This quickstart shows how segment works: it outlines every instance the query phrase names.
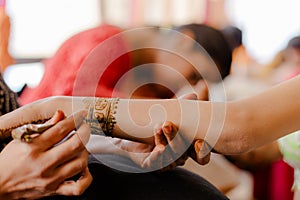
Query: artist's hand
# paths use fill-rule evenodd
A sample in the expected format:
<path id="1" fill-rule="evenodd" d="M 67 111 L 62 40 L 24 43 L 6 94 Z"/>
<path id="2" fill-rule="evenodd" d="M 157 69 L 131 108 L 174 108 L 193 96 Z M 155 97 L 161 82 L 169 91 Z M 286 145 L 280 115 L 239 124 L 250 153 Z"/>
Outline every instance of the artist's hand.
<path id="1" fill-rule="evenodd" d="M 56 125 L 46 131 L 36 138 L 30 143 L 26 143 L 16 139 L 9 143 L 0 154 L 0 199 L 34 199 L 56 194 L 63 195 L 78 195 L 82 194 L 92 181 L 92 178 L 87 167 L 87 162 L 88 154 L 81 139 L 90 134 L 90 130 L 88 126 L 82 123 L 85 113 L 79 112 L 63 120 L 55 114 L 53 122 L 59 121 Z M 80 125 L 74 135 L 59 145 L 54 146 L 72 132 L 76 127 L 76 125 Z M 80 178 L 76 180 L 70 179 L 78 174 Z"/>

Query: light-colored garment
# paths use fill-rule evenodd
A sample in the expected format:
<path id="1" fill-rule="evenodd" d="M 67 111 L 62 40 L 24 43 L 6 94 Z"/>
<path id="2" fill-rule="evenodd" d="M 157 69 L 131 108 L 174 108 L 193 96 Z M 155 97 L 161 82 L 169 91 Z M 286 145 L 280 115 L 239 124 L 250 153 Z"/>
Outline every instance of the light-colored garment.
<path id="1" fill-rule="evenodd" d="M 283 158 L 285 162 L 286 162 L 291 166 L 294 168 L 294 179 L 293 190 L 299 190 L 300 188 L 300 131 L 297 131 L 278 140 L 278 142 L 279 146 L 284 158 Z"/>

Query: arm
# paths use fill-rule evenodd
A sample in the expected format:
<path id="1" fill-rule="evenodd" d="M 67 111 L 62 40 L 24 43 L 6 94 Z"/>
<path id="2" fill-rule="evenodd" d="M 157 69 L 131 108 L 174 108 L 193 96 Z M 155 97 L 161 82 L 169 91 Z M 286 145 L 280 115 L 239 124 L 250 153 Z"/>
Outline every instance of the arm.
<path id="1" fill-rule="evenodd" d="M 146 143 L 153 143 L 152 127 L 159 122 L 168 120 L 179 126 L 181 131 L 189 142 L 195 139 L 204 139 L 211 145 L 215 142 L 214 149 L 220 153 L 227 154 L 241 153 L 275 140 L 283 136 L 300 128 L 300 124 L 298 119 L 300 114 L 300 93 L 296 92 L 300 82 L 300 77 L 296 77 L 263 93 L 253 97 L 233 102 L 227 103 L 208 102 L 188 100 L 131 100 L 121 99 L 118 104 L 115 116 L 117 121 L 113 131 L 113 136 L 134 140 Z M 51 116 L 58 108 L 69 114 L 76 110 L 87 109 L 87 105 L 84 103 L 87 98 L 83 97 L 53 97 L 32 103 L 4 116 L 0 118 L 0 129 L 9 127 L 43 117 Z"/>
<path id="2" fill-rule="evenodd" d="M 232 103 L 231 108 L 228 109 L 228 116 L 225 125 L 224 134 L 230 135 L 234 138 L 239 138 L 235 135 L 242 135 L 243 146 L 241 150 L 246 151 L 270 142 L 295 131 L 300 129 L 300 94 L 298 91 L 300 84 L 300 76 L 297 77 L 282 83 L 258 95 L 235 102 Z M 234 123 L 233 120 L 239 120 L 238 123 Z"/>
<path id="3" fill-rule="evenodd" d="M 154 144 L 153 133 L 153 127 L 157 124 L 165 121 L 169 119 L 177 125 L 179 124 L 181 118 L 178 114 L 180 111 L 181 101 L 175 100 L 131 100 L 121 99 L 118 104 L 115 115 L 117 122 L 113 131 L 113 136 L 129 139 L 151 144 L 152 146 Z M 47 119 L 51 117 L 55 111 L 59 109 L 64 111 L 68 115 L 74 111 L 78 110 L 87 109 L 90 107 L 86 104 L 87 100 L 92 100 L 95 98 L 75 97 L 52 97 L 29 104 L 3 116 L 0 119 L 0 133 L 4 138 L 12 128 L 17 127 L 25 123 L 31 123 L 43 119 Z M 188 106 L 181 112 L 185 114 L 185 110 L 192 114 L 193 106 L 197 106 L 197 101 L 186 100 L 188 101 L 183 101 L 183 107 Z M 187 120 L 193 124 L 186 123 L 184 127 L 190 127 L 184 131 L 192 133 L 196 131 L 192 129 L 198 124 L 193 121 Z M 150 123 L 150 118 L 148 115 L 148 108 L 153 119 Z M 193 140 L 194 135 L 189 136 L 189 140 Z M 195 116 L 190 115 L 187 117 L 198 117 L 196 112 Z M 165 111 L 166 116 L 160 112 Z M 140 111 L 136 113 L 136 109 Z"/>
<path id="4" fill-rule="evenodd" d="M 300 75 L 274 87 L 262 93 L 252 97 L 233 102 L 226 103 L 226 112 L 224 124 L 214 149 L 219 152 L 226 154 L 242 153 L 271 142 L 281 137 L 300 129 L 300 94 L 298 91 L 300 84 Z M 223 103 L 217 103 L 198 101 L 196 107 L 194 101 L 180 101 L 182 113 L 189 113 L 188 116 L 183 115 L 179 117 L 180 111 L 176 105 L 179 101 L 167 100 L 162 103 L 168 115 L 166 118 L 171 121 L 180 126 L 182 132 L 188 137 L 192 137 L 196 130 L 195 138 L 201 139 L 208 134 L 207 139 L 208 143 L 213 140 L 214 130 L 208 128 L 210 124 L 216 127 L 222 127 L 222 115 L 218 121 L 218 115 L 215 115 L 212 109 L 223 110 Z M 134 118 L 135 115 L 139 116 L 151 107 L 156 102 L 138 103 L 134 110 L 132 108 L 130 112 L 135 120 L 142 124 L 149 120 L 149 116 L 138 117 Z M 125 126 L 125 119 L 129 117 L 123 114 L 120 118 L 119 126 Z M 126 113 L 126 108 L 116 115 Z M 197 109 L 199 109 L 200 117 L 196 117 Z M 186 118 L 180 125 L 180 117 Z M 215 120 L 214 122 L 210 121 L 211 116 Z M 213 132 L 206 132 L 208 130 Z M 160 115 L 162 121 L 162 115 Z"/>

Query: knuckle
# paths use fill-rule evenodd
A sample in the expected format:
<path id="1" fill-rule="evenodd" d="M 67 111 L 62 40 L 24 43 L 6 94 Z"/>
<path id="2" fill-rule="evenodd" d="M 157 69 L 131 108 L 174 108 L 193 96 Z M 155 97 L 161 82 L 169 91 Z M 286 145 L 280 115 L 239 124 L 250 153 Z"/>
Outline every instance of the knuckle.
<path id="1" fill-rule="evenodd" d="M 78 170 L 80 171 L 84 170 L 87 165 L 87 163 L 85 159 L 81 159 L 78 165 Z"/>
<path id="2" fill-rule="evenodd" d="M 39 175 L 40 175 L 41 178 L 46 178 L 50 176 L 52 169 L 51 170 L 52 166 L 53 165 L 46 164 L 48 165 L 44 165 L 43 168 L 42 166 L 39 172 L 36 172 L 40 174 L 36 174 Z"/>
<path id="3" fill-rule="evenodd" d="M 87 165 L 87 162 L 89 154 L 86 150 L 82 152 L 82 156 L 86 165 Z"/>
<path id="4" fill-rule="evenodd" d="M 142 161 L 141 168 L 144 169 L 148 169 L 153 165 L 150 165 L 150 163 L 148 159 L 146 159 L 146 161 L 145 159 L 143 163 Z M 151 163 L 154 164 L 154 163 L 155 162 Z"/>
<path id="5" fill-rule="evenodd" d="M 72 136 L 74 137 L 72 143 L 71 147 L 72 151 L 80 151 L 84 149 L 85 147 L 81 140 L 76 135 Z"/>
<path id="6" fill-rule="evenodd" d="M 78 185 L 73 189 L 72 194 L 74 196 L 80 196 L 82 193 L 83 195 L 84 189 Z"/>
<path id="7" fill-rule="evenodd" d="M 55 189 L 55 181 L 54 181 L 51 179 L 44 179 L 40 180 L 38 184 L 39 184 L 37 188 L 39 188 L 39 192 L 42 194 L 46 194 L 50 192 L 50 191 L 54 191 Z"/>
<path id="8" fill-rule="evenodd" d="M 59 123 L 55 126 L 53 127 L 57 129 L 55 130 L 58 134 L 62 135 L 66 133 L 69 133 L 70 132 L 68 127 L 67 127 L 65 123 Z"/>

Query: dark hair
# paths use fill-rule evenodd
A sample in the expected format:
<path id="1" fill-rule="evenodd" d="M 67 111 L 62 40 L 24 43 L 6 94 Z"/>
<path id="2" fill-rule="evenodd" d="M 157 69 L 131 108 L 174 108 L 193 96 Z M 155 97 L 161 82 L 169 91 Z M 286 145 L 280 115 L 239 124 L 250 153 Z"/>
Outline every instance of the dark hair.
<path id="1" fill-rule="evenodd" d="M 290 39 L 288 43 L 287 48 L 291 48 L 300 49 L 300 36 L 296 36 L 298 37 L 292 37 L 294 38 Z"/>
<path id="2" fill-rule="evenodd" d="M 211 57 L 217 66 L 221 75 L 222 78 L 225 78 L 228 74 L 229 76 L 231 66 L 232 58 L 232 51 L 222 32 L 214 28 L 207 25 L 201 24 L 186 24 L 188 25 L 183 25 L 176 28 L 174 29 L 180 31 L 188 30 L 193 32 L 195 39 L 195 41 L 201 45 Z"/>
<path id="3" fill-rule="evenodd" d="M 234 26 L 228 26 L 224 28 L 221 31 L 225 37 L 231 48 L 233 50 L 241 45 L 242 45 L 242 31 L 238 28 Z"/>

